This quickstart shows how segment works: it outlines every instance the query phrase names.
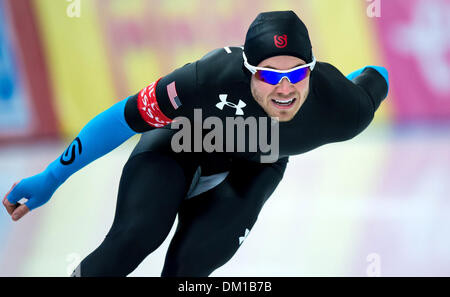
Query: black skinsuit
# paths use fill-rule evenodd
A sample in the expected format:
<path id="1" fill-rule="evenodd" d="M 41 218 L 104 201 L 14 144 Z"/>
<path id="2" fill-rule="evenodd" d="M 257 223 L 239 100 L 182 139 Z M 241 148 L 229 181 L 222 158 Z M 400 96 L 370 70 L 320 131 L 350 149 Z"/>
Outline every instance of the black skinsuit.
<path id="1" fill-rule="evenodd" d="M 259 147 L 256 152 L 187 152 L 175 153 L 171 148 L 171 138 L 178 131 L 170 129 L 168 125 L 157 129 L 142 112 L 143 91 L 130 98 L 126 106 L 125 117 L 132 130 L 144 133 L 124 168 L 120 183 L 115 218 L 112 227 L 102 244 L 83 261 L 76 272 L 82 276 L 123 276 L 130 273 L 165 240 L 177 215 L 179 219 L 177 230 L 167 253 L 162 276 L 207 276 L 230 259 L 238 249 L 247 230 L 251 230 L 262 207 L 282 179 L 289 156 L 304 153 L 327 143 L 343 141 L 353 138 L 366 128 L 373 119 L 374 113 L 387 94 L 387 84 L 382 75 L 372 68 L 367 68 L 351 82 L 333 66 L 327 63 L 317 62 L 315 69 L 311 73 L 309 94 L 301 108 L 291 121 L 279 123 L 279 157 L 272 163 L 260 163 L 262 153 Z M 230 52 L 222 48 L 214 50 L 196 62 L 185 65 L 159 80 L 153 94 L 157 102 L 157 111 L 171 121 L 180 115 L 194 121 L 194 109 L 201 109 L 203 119 L 213 116 L 225 121 L 226 117 L 236 118 L 237 106 L 240 100 L 246 104 L 242 109 L 244 119 L 250 117 L 270 119 L 250 93 L 250 73 L 243 67 L 242 47 L 230 47 Z M 186 199 L 199 180 L 200 176 L 221 179 L 217 185 L 207 187 L 191 199 Z M 175 82 L 178 103 L 174 104 L 167 86 Z M 232 102 L 221 109 L 217 107 L 221 96 L 226 95 L 226 102 Z"/>

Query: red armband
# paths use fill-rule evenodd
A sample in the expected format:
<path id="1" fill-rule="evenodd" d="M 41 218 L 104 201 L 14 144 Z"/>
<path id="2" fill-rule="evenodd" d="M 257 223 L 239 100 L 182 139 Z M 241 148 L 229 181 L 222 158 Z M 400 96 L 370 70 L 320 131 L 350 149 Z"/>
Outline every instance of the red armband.
<path id="1" fill-rule="evenodd" d="M 141 117 L 150 125 L 154 127 L 162 127 L 172 122 L 172 120 L 165 116 L 161 110 L 158 104 L 156 97 L 156 88 L 157 84 L 161 78 L 154 82 L 145 88 L 139 93 L 138 100 L 138 107 Z"/>

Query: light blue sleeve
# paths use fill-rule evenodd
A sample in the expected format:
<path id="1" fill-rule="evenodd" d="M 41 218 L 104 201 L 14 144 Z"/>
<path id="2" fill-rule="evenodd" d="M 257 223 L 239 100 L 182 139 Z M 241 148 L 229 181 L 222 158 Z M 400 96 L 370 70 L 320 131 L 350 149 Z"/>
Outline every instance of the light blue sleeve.
<path id="1" fill-rule="evenodd" d="M 373 66 L 369 65 L 371 66 L 366 66 L 351 73 L 346 76 L 349 80 L 352 80 L 358 76 L 367 68 L 372 68 L 374 69 L 382 75 L 386 82 L 389 90 L 389 83 L 388 72 L 386 68 L 385 67 L 377 66 Z"/>
<path id="2" fill-rule="evenodd" d="M 46 203 L 51 197 L 58 187 L 64 183 L 71 175 L 90 163 L 113 150 L 132 136 L 136 134 L 129 126 L 125 119 L 125 107 L 128 97 L 100 114 L 93 119 L 83 128 L 75 139 L 68 147 L 62 155 L 54 161 L 41 173 L 31 177 L 22 180 L 9 194 L 8 199 L 11 203 L 16 203 L 23 198 L 28 198 L 26 204 L 30 210 L 34 209 Z"/>

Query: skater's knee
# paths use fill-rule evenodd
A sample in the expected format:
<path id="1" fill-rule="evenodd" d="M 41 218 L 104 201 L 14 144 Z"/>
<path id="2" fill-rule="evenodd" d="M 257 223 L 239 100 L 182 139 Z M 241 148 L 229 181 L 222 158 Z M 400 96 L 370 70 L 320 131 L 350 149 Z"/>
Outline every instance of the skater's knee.
<path id="1" fill-rule="evenodd" d="M 163 231 L 157 232 L 155 234 L 155 230 L 151 230 L 152 232 L 138 224 L 131 224 L 123 228 L 117 229 L 112 229 L 108 234 L 105 239 L 113 245 L 117 247 L 118 252 L 124 256 L 132 254 L 148 254 L 152 252 L 161 245 L 168 233 Z"/>

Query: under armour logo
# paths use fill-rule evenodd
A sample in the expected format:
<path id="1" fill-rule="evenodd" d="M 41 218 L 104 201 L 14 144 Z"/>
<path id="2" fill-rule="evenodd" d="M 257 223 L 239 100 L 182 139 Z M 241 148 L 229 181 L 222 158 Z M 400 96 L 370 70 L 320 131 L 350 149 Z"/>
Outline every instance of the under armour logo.
<path id="1" fill-rule="evenodd" d="M 244 113 L 242 109 L 242 108 L 246 106 L 246 103 L 245 103 L 241 100 L 240 99 L 237 105 L 231 102 L 227 102 L 227 98 L 228 94 L 221 94 L 220 93 L 219 98 L 221 102 L 217 103 L 216 106 L 218 108 L 223 111 L 224 105 L 237 109 L 235 115 L 243 115 Z"/>
<path id="2" fill-rule="evenodd" d="M 241 237 L 239 237 L 239 245 L 241 245 L 244 240 L 245 240 L 249 233 L 249 229 L 246 228 L 245 233 L 245 235 Z"/>

